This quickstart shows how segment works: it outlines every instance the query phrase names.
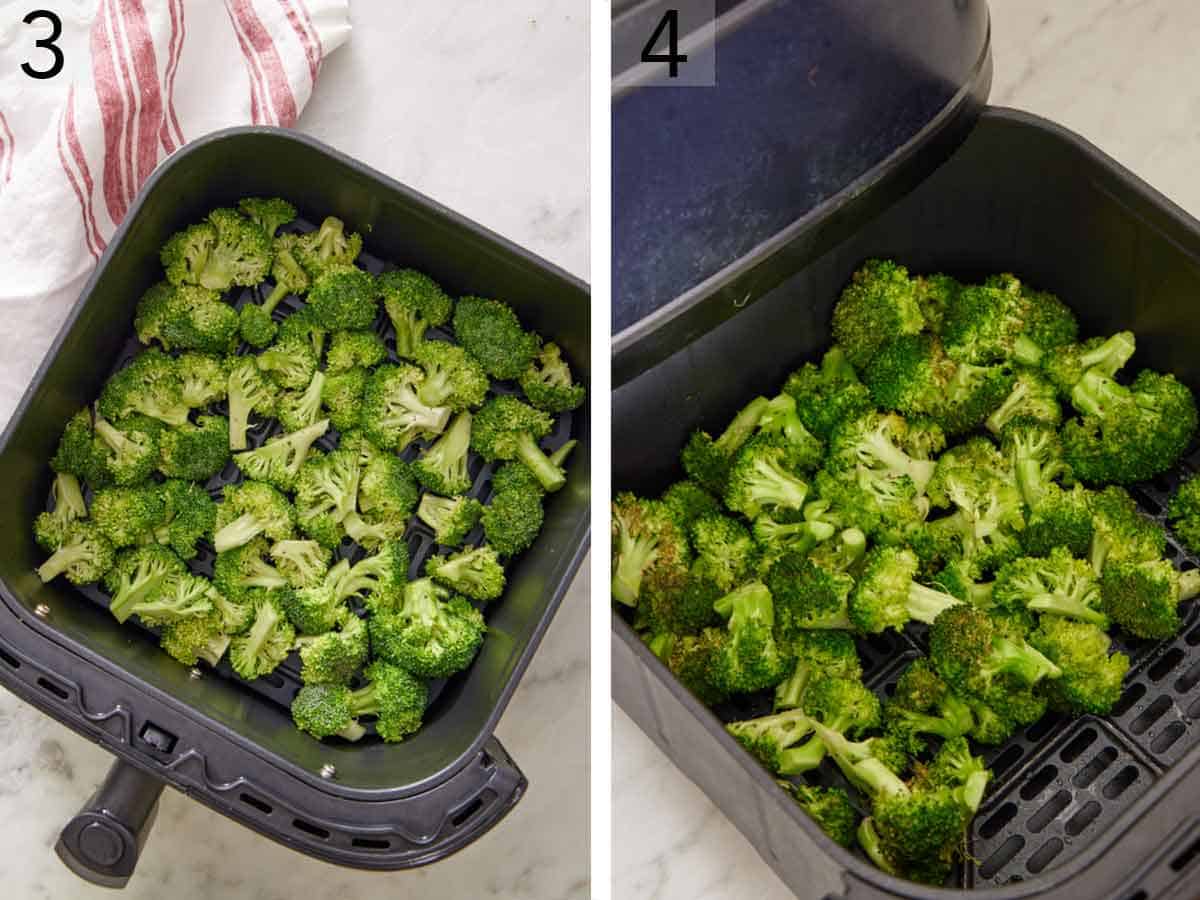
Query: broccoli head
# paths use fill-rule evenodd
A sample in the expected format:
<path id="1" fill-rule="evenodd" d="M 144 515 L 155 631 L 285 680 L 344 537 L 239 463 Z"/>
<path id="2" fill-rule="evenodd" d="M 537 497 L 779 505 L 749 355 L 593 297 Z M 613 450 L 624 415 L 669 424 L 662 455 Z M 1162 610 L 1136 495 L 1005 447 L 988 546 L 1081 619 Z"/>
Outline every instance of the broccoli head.
<path id="1" fill-rule="evenodd" d="M 1143 561 L 1117 560 L 1110 558 L 1100 577 L 1101 594 L 1103 609 L 1111 620 L 1137 637 L 1158 639 L 1170 637 L 1178 632 L 1182 624 L 1178 611 L 1179 603 L 1200 594 L 1200 570 L 1178 571 L 1165 559 Z"/>
<path id="2" fill-rule="evenodd" d="M 213 545 L 218 553 L 244 545 L 263 533 L 272 540 L 284 540 L 292 537 L 297 514 L 287 497 L 269 484 L 252 480 L 224 487 L 224 501 L 218 506 L 214 529 Z"/>
<path id="3" fill-rule="evenodd" d="M 55 475 L 51 488 L 53 507 L 50 511 L 39 513 L 34 522 L 33 532 L 36 541 L 42 549 L 52 552 L 60 546 L 70 528 L 78 521 L 87 517 L 88 511 L 78 479 L 70 473 L 60 472 Z"/>
<path id="4" fill-rule="evenodd" d="M 261 446 L 252 450 L 242 451 L 233 455 L 234 462 L 246 478 L 266 483 L 281 491 L 290 491 L 295 487 L 296 479 L 313 443 L 327 432 L 329 424 L 328 420 L 323 419 L 291 434 L 283 434 L 271 439 Z"/>
<path id="5" fill-rule="evenodd" d="M 1089 556 L 1094 571 L 1100 575 L 1110 560 L 1122 560 L 1132 562 L 1154 561 L 1162 556 L 1166 547 L 1165 531 L 1158 523 L 1143 515 L 1128 492 L 1118 486 L 1111 486 L 1088 496 L 1093 522 L 1093 532 Z"/>
<path id="6" fill-rule="evenodd" d="M 744 407 L 715 441 L 707 432 L 700 430 L 693 432 L 682 452 L 681 462 L 689 477 L 714 494 L 724 495 L 729 469 L 737 453 L 754 434 L 769 403 L 766 397 L 757 397 Z"/>
<path id="7" fill-rule="evenodd" d="M 171 478 L 158 487 L 162 502 L 162 515 L 153 530 L 153 537 L 158 543 L 168 545 L 181 559 L 191 559 L 198 554 L 197 544 L 212 533 L 216 517 L 216 505 L 209 494 L 200 486 L 194 483 Z"/>
<path id="8" fill-rule="evenodd" d="M 461 545 L 470 531 L 474 528 L 483 512 L 483 508 L 477 499 L 463 496 L 448 498 L 426 492 L 421 498 L 417 511 L 417 517 L 433 530 L 436 542 L 442 546 L 455 547 Z M 493 538 L 489 534 L 489 542 Z M 497 530 L 494 524 L 493 531 Z"/>
<path id="9" fill-rule="evenodd" d="M 778 784 L 833 841 L 848 849 L 853 847 L 859 817 L 845 790 L 838 787 L 824 787 L 793 783 L 781 780 Z"/>
<path id="10" fill-rule="evenodd" d="M 163 429 L 159 441 L 158 470 L 168 477 L 198 481 L 204 481 L 223 470 L 230 458 L 229 420 L 218 415 L 203 415 L 198 417 L 195 424 L 188 422 L 176 427 Z"/>
<path id="11" fill-rule="evenodd" d="M 50 461 L 50 466 L 55 472 L 71 474 L 77 478 L 88 479 L 92 476 L 95 465 L 94 442 L 95 437 L 91 410 L 85 407 L 76 412 L 67 422 L 55 452 Z"/>
<path id="12" fill-rule="evenodd" d="M 352 265 L 336 265 L 328 268 L 314 278 L 307 297 L 308 306 L 316 320 L 321 326 L 330 331 L 347 330 L 365 330 L 373 327 L 378 311 L 379 289 L 372 275 Z"/>
<path id="13" fill-rule="evenodd" d="M 1086 561 L 1075 559 L 1065 547 L 1055 547 L 1047 558 L 1021 557 L 1006 564 L 997 571 L 992 598 L 999 609 L 1018 610 L 1026 609 L 1046 615 L 1063 616 L 1095 625 L 1102 629 L 1108 628 L 1108 619 L 1101 608 L 1101 594 L 1094 571 Z"/>
<path id="14" fill-rule="evenodd" d="M 1035 420 L 1056 429 L 1062 422 L 1062 410 L 1057 398 L 1058 393 L 1053 382 L 1037 368 L 1019 367 L 1015 374 L 1012 389 L 1004 400 L 986 419 L 986 428 L 997 436 L 1001 435 L 1007 425 L 1016 419 Z"/>
<path id="15" fill-rule="evenodd" d="M 161 463 L 161 441 L 164 429 L 161 423 L 144 415 L 133 414 L 114 424 L 98 416 L 95 421 L 92 460 L 87 476 L 94 486 L 110 483 L 121 485 L 132 485 L 145 481 Z"/>
<path id="16" fill-rule="evenodd" d="M 447 556 L 432 556 L 426 561 L 425 573 L 440 584 L 475 600 L 486 601 L 495 599 L 503 593 L 505 582 L 504 570 L 497 557 L 496 551 L 488 545 L 468 547 Z"/>
<path id="17" fill-rule="evenodd" d="M 277 569 L 291 588 L 315 587 L 322 582 L 328 570 L 329 551 L 314 540 L 285 540 L 276 542 L 271 547 L 269 553 Z"/>
<path id="18" fill-rule="evenodd" d="M 217 292 L 193 285 L 173 285 L 167 282 L 159 282 L 148 290 L 140 299 L 135 316 L 135 329 L 141 342 L 145 345 L 157 340 L 165 350 L 182 349 L 217 354 L 229 353 L 236 345 L 238 334 L 238 313 L 221 299 Z"/>
<path id="19" fill-rule="evenodd" d="M 165 618 L 171 608 L 170 598 L 162 591 L 168 581 L 188 574 L 185 564 L 168 548 L 157 544 L 149 544 L 122 551 L 104 577 L 104 586 L 111 596 L 109 610 L 119 622 L 124 623 L 132 614 L 139 614 L 149 605 L 156 604 L 161 596 L 166 602 L 154 607 L 154 613 Z M 180 597 L 184 602 L 182 607 L 174 607 L 178 613 L 193 607 L 206 613 L 205 604 L 211 609 L 211 603 L 198 595 Z M 195 588 L 193 584 L 184 584 L 185 589 Z"/>
<path id="20" fill-rule="evenodd" d="M 371 330 L 342 330 L 333 333 L 326 358 L 326 369 L 329 374 L 336 374 L 357 367 L 373 368 L 387 358 L 387 348 L 377 333 Z"/>
<path id="21" fill-rule="evenodd" d="M 680 527 L 686 530 L 700 517 L 721 513 L 721 502 L 696 482 L 691 480 L 682 480 L 674 483 L 665 490 L 660 499 Z M 493 476 L 493 488 L 499 490 L 495 483 L 502 473 L 514 465 L 525 473 L 524 478 L 540 489 L 540 484 L 532 476 L 528 469 L 518 464 L 508 464 Z M 511 477 L 505 473 L 504 478 Z M 517 472 L 518 477 L 523 473 Z"/>
<path id="22" fill-rule="evenodd" d="M 530 547 L 540 533 L 544 518 L 541 489 L 496 491 L 490 501 L 482 510 L 481 519 L 486 540 L 501 555 L 512 556 Z"/>
<path id="23" fill-rule="evenodd" d="M 729 693 L 751 692 L 774 686 L 786 676 L 786 663 L 775 642 L 773 634 L 774 614 L 771 594 L 762 582 L 749 582 L 728 593 L 716 601 L 713 609 L 726 620 L 727 639 L 715 658 L 712 676 L 717 687 Z"/>
<path id="24" fill-rule="evenodd" d="M 544 345 L 526 370 L 519 377 L 519 383 L 530 403 L 538 408 L 551 413 L 560 413 L 578 408 L 584 402 L 586 388 L 574 382 L 570 369 L 557 344 L 551 342 Z"/>
<path id="25" fill-rule="evenodd" d="M 342 522 L 355 510 L 361 473 L 358 453 L 340 448 L 325 455 L 312 450 L 301 467 L 296 481 L 295 498 L 296 519 L 301 530 L 309 537 L 332 549 L 341 541 L 343 530 Z"/>
<path id="26" fill-rule="evenodd" d="M 254 357 L 244 356 L 231 361 L 228 380 L 229 448 L 234 451 L 247 449 L 246 433 L 248 428 L 250 415 L 256 413 L 261 416 L 274 415 L 280 391 L 260 367 Z"/>
<path id="27" fill-rule="evenodd" d="M 1111 640 L 1100 626 L 1051 616 L 1044 616 L 1037 630 L 1029 636 L 1029 642 L 1062 670 L 1062 676 L 1045 683 L 1045 691 L 1051 706 L 1058 710 L 1074 714 L 1090 713 L 1096 715 L 1107 715 L 1121 696 L 1123 679 L 1130 666 L 1130 659 L 1123 653 L 1109 653 Z"/>
<path id="28" fill-rule="evenodd" d="M 90 584 L 105 576 L 114 565 L 115 551 L 111 543 L 102 533 L 95 523 L 85 519 L 77 521 L 62 530 L 58 537 L 58 542 L 52 554 L 36 571 L 42 582 L 49 582 L 59 575 L 63 575 L 72 583 L 78 585 Z"/>
<path id="29" fill-rule="evenodd" d="M 1031 686 L 1046 678 L 1052 679 L 1061 676 L 1060 668 L 1020 637 L 1007 634 L 984 612 L 966 603 L 949 607 L 935 619 L 930 630 L 930 658 L 937 672 L 956 693 L 985 697 L 997 676 L 1009 675 L 1022 684 Z"/>
<path id="30" fill-rule="evenodd" d="M 297 640 L 301 664 L 301 677 L 305 684 L 347 684 L 367 662 L 370 655 L 370 643 L 367 625 L 363 620 L 350 613 L 346 613 L 341 618 L 338 629 L 325 632 L 319 635 L 301 636 Z"/>
<path id="31" fill-rule="evenodd" d="M 428 698 L 428 690 L 424 682 L 399 667 L 377 661 L 366 669 L 368 684 L 354 692 L 342 685 L 305 685 L 293 701 L 292 711 L 294 722 L 299 729 L 319 738 L 337 735 L 351 741 L 360 739 L 366 730 L 357 722 L 359 716 L 374 715 L 376 732 L 386 741 L 396 742 L 419 730 Z"/>
<path id="32" fill-rule="evenodd" d="M 321 402 L 333 427 L 344 433 L 359 427 L 360 411 L 367 382 L 368 374 L 364 368 L 352 368 L 337 374 L 325 374 L 321 388 Z"/>
<path id="33" fill-rule="evenodd" d="M 301 235 L 296 243 L 295 252 L 296 257 L 310 277 L 315 279 L 328 269 L 336 267 L 351 266 L 361 252 L 362 242 L 361 236 L 354 232 L 347 233 L 343 221 L 332 216 L 324 219 L 318 229 Z"/>
<path id="34" fill-rule="evenodd" d="M 884 342 L 891 337 L 922 332 L 926 324 L 919 305 L 913 283 L 904 267 L 887 260 L 867 260 L 853 275 L 850 283 L 843 291 L 833 311 L 832 329 L 836 343 L 842 348 L 851 364 L 860 369 L 868 364 Z"/>
<path id="35" fill-rule="evenodd" d="M 169 281 L 173 284 L 193 284 L 215 291 L 224 291 L 235 285 L 252 286 L 262 281 L 270 269 L 272 258 L 271 237 L 256 222 L 244 217 L 236 209 L 222 208 L 211 211 L 206 222 L 188 227 L 172 236 L 162 248 L 161 257 Z"/>
<path id="36" fill-rule="evenodd" d="M 92 520 L 114 547 L 118 549 L 138 543 L 154 530 L 163 517 L 165 504 L 158 486 L 150 484 L 137 487 L 111 487 L 98 490 L 94 493 L 91 509 Z"/>
<path id="37" fill-rule="evenodd" d="M 156 348 L 150 348 L 139 354 L 124 368 L 112 376 L 102 390 L 98 404 L 99 414 L 111 421 L 136 413 L 156 419 L 170 426 L 180 425 L 187 420 L 189 410 L 182 397 L 182 382 L 176 361 Z"/>
<path id="38" fill-rule="evenodd" d="M 247 217 L 258 225 L 266 234 L 273 236 L 279 228 L 295 219 L 297 214 L 296 208 L 284 199 L 277 197 L 268 198 L 248 197 L 240 200 L 237 207 Z"/>
<path id="39" fill-rule="evenodd" d="M 841 347 L 835 345 L 824 355 L 820 367 L 809 362 L 788 377 L 783 390 L 795 399 L 797 415 L 808 431 L 821 440 L 828 440 L 839 423 L 845 419 L 856 417 L 874 407 L 868 388 L 860 380 Z"/>
<path id="40" fill-rule="evenodd" d="M 416 439 L 433 437 L 443 432 L 453 412 L 447 407 L 430 406 L 419 399 L 418 390 L 424 374 L 418 367 L 407 364 L 383 364 L 373 371 L 367 380 L 360 411 L 360 424 L 366 437 L 380 447 L 400 452 Z"/>
<path id="41" fill-rule="evenodd" d="M 862 668 L 854 641 L 849 633 L 838 631 L 798 631 L 786 642 L 788 654 L 795 662 L 790 675 L 776 686 L 774 706 L 775 711 L 803 707 L 805 694 L 810 683 L 821 677 L 861 680 Z"/>
<path id="42" fill-rule="evenodd" d="M 255 600 L 250 625 L 245 633 L 233 639 L 229 648 L 229 659 L 234 672 L 245 680 L 252 680 L 271 673 L 284 661 L 295 642 L 295 633 L 272 593 L 261 593 Z"/>
<path id="43" fill-rule="evenodd" d="M 465 493 L 472 486 L 472 480 L 468 467 L 468 454 L 472 433 L 472 416 L 468 411 L 457 415 L 439 438 L 432 443 L 412 465 L 413 474 L 422 485 L 430 490 L 447 495 Z"/>
<path id="44" fill-rule="evenodd" d="M 406 584 L 401 603 L 395 611 L 380 613 L 371 617 L 369 624 L 372 652 L 376 657 L 395 664 L 416 675 L 428 678 L 444 678 L 466 668 L 474 658 L 483 640 L 486 628 L 482 615 L 465 598 L 437 585 L 428 577 Z"/>
<path id="45" fill-rule="evenodd" d="M 918 559 L 911 550 L 895 547 L 876 547 L 867 554 L 861 573 L 848 600 L 848 616 L 855 629 L 866 634 L 877 634 L 889 628 L 899 631 L 911 620 L 931 623 L 944 611 L 962 602 L 958 598 L 917 583 L 914 579 L 918 568 Z"/>
<path id="46" fill-rule="evenodd" d="M 215 587 L 227 598 L 235 602 L 244 602 L 252 599 L 262 590 L 279 590 L 288 587 L 288 581 L 279 570 L 264 559 L 269 549 L 268 541 L 261 537 L 257 537 L 244 545 L 219 553 L 214 563 L 212 580 Z"/>
<path id="47" fill-rule="evenodd" d="M 411 355 L 426 373 L 418 391 L 419 399 L 432 406 L 446 406 L 458 412 L 481 405 L 484 401 L 490 384 L 488 377 L 482 366 L 461 347 L 441 341 L 422 341 L 414 349 Z"/>
<path id="48" fill-rule="evenodd" d="M 492 397 L 474 417 L 470 437 L 470 447 L 478 452 L 487 460 L 518 460 L 534 473 L 547 492 L 558 491 L 565 483 L 565 474 L 561 466 L 542 451 L 537 442 L 551 432 L 552 421 L 547 414 L 528 405 L 510 395 Z"/>
<path id="49" fill-rule="evenodd" d="M 428 329 L 441 326 L 450 320 L 454 302 L 432 278 L 414 270 L 403 269 L 382 273 L 377 280 L 378 286 L 383 295 L 385 311 L 394 329 L 396 354 L 402 358 L 413 358 L 415 349 L 423 342 Z"/>
<path id="50" fill-rule="evenodd" d="M 968 734 L 974 726 L 974 719 L 969 703 L 955 694 L 925 658 L 918 658 L 909 664 L 896 682 L 895 690 L 884 708 L 884 717 L 888 731 L 908 738 L 925 734 L 935 735 L 947 741 Z"/>
<path id="51" fill-rule="evenodd" d="M 502 380 L 515 380 L 525 374 L 539 350 L 539 340 L 535 335 L 524 330 L 512 308 L 503 302 L 474 296 L 460 298 L 455 307 L 453 318 L 453 330 L 459 342 L 482 366 L 489 375 Z"/>

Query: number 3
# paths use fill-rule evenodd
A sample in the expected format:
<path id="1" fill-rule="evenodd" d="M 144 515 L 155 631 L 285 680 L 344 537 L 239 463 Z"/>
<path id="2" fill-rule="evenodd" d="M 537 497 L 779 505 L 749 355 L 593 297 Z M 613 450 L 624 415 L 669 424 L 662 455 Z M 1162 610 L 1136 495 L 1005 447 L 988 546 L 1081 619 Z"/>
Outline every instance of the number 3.
<path id="1" fill-rule="evenodd" d="M 22 21 L 26 24 L 32 24 L 39 19 L 45 19 L 50 23 L 52 30 L 51 34 L 47 37 L 39 39 L 35 42 L 35 46 L 48 50 L 53 55 L 53 62 L 48 69 L 40 70 L 34 68 L 27 62 L 21 63 L 21 69 L 29 76 L 36 79 L 49 79 L 61 72 L 64 66 L 64 55 L 55 42 L 61 36 L 62 26 L 61 19 L 54 12 L 46 10 L 34 10 L 27 14 Z"/>

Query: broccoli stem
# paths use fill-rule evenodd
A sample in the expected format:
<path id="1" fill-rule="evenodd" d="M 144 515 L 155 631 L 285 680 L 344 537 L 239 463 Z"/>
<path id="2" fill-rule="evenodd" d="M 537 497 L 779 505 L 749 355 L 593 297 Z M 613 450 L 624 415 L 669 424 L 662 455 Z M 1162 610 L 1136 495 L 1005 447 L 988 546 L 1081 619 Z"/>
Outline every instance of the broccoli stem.
<path id="1" fill-rule="evenodd" d="M 552 464 L 560 468 L 563 467 L 567 458 L 578 443 L 576 439 L 570 439 L 559 448 L 549 455 L 548 458 Z"/>
<path id="2" fill-rule="evenodd" d="M 965 711 L 965 720 L 957 715 L 943 715 L 939 716 L 916 712 L 911 710 L 901 710 L 899 714 L 908 729 L 915 733 L 936 735 L 944 739 L 948 739 L 960 736 L 969 731 L 973 723 L 969 708 L 962 704 Z"/>
<path id="3" fill-rule="evenodd" d="M 250 513 L 245 513 L 216 532 L 214 536 L 214 549 L 219 553 L 242 546 L 262 532 L 263 524 L 256 516 Z"/>
<path id="4" fill-rule="evenodd" d="M 867 443 L 871 451 L 885 466 L 898 474 L 908 475 L 913 481 L 919 494 L 923 494 L 933 475 L 936 465 L 934 461 L 913 459 L 893 444 L 885 435 L 877 431 L 868 436 Z"/>
<path id="5" fill-rule="evenodd" d="M 1078 599 L 1073 597 L 1064 597 L 1060 595 L 1051 593 L 1043 593 L 1032 597 L 1026 604 L 1029 609 L 1039 612 L 1063 616 L 1096 625 L 1103 629 L 1107 629 L 1109 621 L 1107 616 Z"/>
<path id="6" fill-rule="evenodd" d="M 865 555 L 867 542 L 864 532 L 854 526 L 843 530 L 839 536 L 840 546 L 837 560 L 841 571 L 847 571 Z"/>
<path id="7" fill-rule="evenodd" d="M 1032 509 L 1036 509 L 1040 502 L 1045 487 L 1040 464 L 1034 459 L 1022 458 L 1017 461 L 1015 469 L 1018 487 L 1026 504 Z"/>
<path id="8" fill-rule="evenodd" d="M 1129 399 L 1130 391 L 1099 371 L 1093 369 L 1086 372 L 1079 382 L 1072 388 L 1071 395 L 1072 403 L 1081 414 L 1103 417 L 1114 403 Z"/>
<path id="9" fill-rule="evenodd" d="M 1102 537 L 1100 531 L 1098 530 L 1093 533 L 1090 551 L 1090 561 L 1094 571 L 1099 576 L 1102 572 L 1108 555 L 1112 547 L 1112 542 Z"/>
<path id="10" fill-rule="evenodd" d="M 871 861 L 881 870 L 888 874 L 895 876 L 899 874 L 884 852 L 877 832 L 871 817 L 866 817 L 860 823 L 857 830 L 857 838 L 860 845 Z"/>
<path id="11" fill-rule="evenodd" d="M 1022 334 L 1016 339 L 1013 349 L 1012 357 L 1015 361 L 1032 367 L 1040 365 L 1045 352 L 1033 340 L 1026 335 Z"/>
<path id="12" fill-rule="evenodd" d="M 126 453 L 134 449 L 132 441 L 105 419 L 97 417 L 95 422 L 94 429 L 108 447 L 119 455 Z"/>
<path id="13" fill-rule="evenodd" d="M 226 651 L 232 639 L 227 635 L 217 635 L 210 639 L 204 647 L 198 651 L 198 657 L 204 660 L 211 666 L 215 666 L 219 661 Z"/>
<path id="14" fill-rule="evenodd" d="M 985 679 L 1004 673 L 1012 674 L 1027 685 L 1032 686 L 1044 678 L 1059 678 L 1062 673 L 1060 668 L 1036 649 L 1024 643 L 1018 644 L 1006 638 L 993 638 L 992 653 L 982 668 Z"/>
<path id="15" fill-rule="evenodd" d="M 777 686 L 775 696 L 774 707 L 775 711 L 800 708 L 801 700 L 813 673 L 810 663 L 799 662 L 791 675 Z"/>
<path id="16" fill-rule="evenodd" d="M 277 281 L 271 292 L 260 305 L 263 312 L 269 316 L 280 302 L 291 292 L 290 286 L 281 281 Z"/>
<path id="17" fill-rule="evenodd" d="M 119 593 L 113 597 L 110 603 L 109 610 L 119 623 L 124 623 L 152 592 L 157 590 L 165 579 L 165 572 L 144 577 L 140 583 L 131 588 L 123 595 Z"/>
<path id="18" fill-rule="evenodd" d="M 235 451 L 247 449 L 246 433 L 248 428 L 251 406 L 247 399 L 230 390 L 228 398 L 230 449 Z"/>
<path id="19" fill-rule="evenodd" d="M 1028 385 L 1023 381 L 1017 381 L 1012 390 L 1004 401 L 987 419 L 985 424 L 989 431 L 995 434 L 1000 434 L 1004 428 L 1014 417 L 1020 413 L 1022 406 L 1028 398 L 1029 390 Z"/>
<path id="20" fill-rule="evenodd" d="M 565 483 L 565 473 L 549 459 L 540 449 L 530 434 L 523 432 L 518 437 L 516 443 L 517 456 L 534 474 L 547 492 L 555 492 L 562 488 Z"/>
<path id="21" fill-rule="evenodd" d="M 1134 335 L 1127 331 L 1115 334 L 1098 347 L 1082 355 L 1079 361 L 1081 370 L 1096 369 L 1111 377 L 1123 366 L 1133 354 L 1136 345 Z"/>
<path id="22" fill-rule="evenodd" d="M 931 624 L 943 610 L 964 602 L 958 598 L 920 584 L 916 582 L 911 582 L 908 592 L 907 608 L 911 617 L 927 624 Z"/>
<path id="23" fill-rule="evenodd" d="M 36 571 L 41 580 L 45 583 L 52 580 L 74 564 L 86 558 L 86 546 L 82 543 L 76 543 L 63 545 L 45 561 Z"/>
<path id="24" fill-rule="evenodd" d="M 56 513 L 70 512 L 73 518 L 82 518 L 87 516 L 87 509 L 78 480 L 75 475 L 64 472 L 56 474 L 53 490 Z"/>
<path id="25" fill-rule="evenodd" d="M 1180 602 L 1188 600 L 1200 595 L 1200 568 L 1186 571 L 1180 573 L 1179 578 L 1179 598 Z"/>
<path id="26" fill-rule="evenodd" d="M 279 611 L 270 603 L 263 603 L 260 607 L 246 638 L 248 653 L 257 660 L 263 647 L 280 619 Z"/>
<path id="27" fill-rule="evenodd" d="M 816 769 L 827 755 L 827 749 L 820 737 L 814 735 L 806 740 L 803 744 L 787 749 L 778 755 L 778 774 L 790 776 L 802 774 Z"/>
<path id="28" fill-rule="evenodd" d="M 425 320 L 410 309 L 405 308 L 400 315 L 390 316 L 394 327 L 396 354 L 403 358 L 411 358 L 416 348 L 424 338 L 427 327 Z"/>
<path id="29" fill-rule="evenodd" d="M 650 637 L 647 642 L 647 646 L 656 657 L 665 664 L 675 644 L 675 636 L 668 632 L 659 632 Z"/>
<path id="30" fill-rule="evenodd" d="M 355 742 L 359 740 L 364 736 L 366 732 L 365 728 L 356 721 L 354 721 L 336 733 L 336 735 L 348 741 Z"/>
<path id="31" fill-rule="evenodd" d="M 741 410 L 721 435 L 714 443 L 716 450 L 723 455 L 728 457 L 733 455 L 749 438 L 753 434 L 769 404 L 769 399 L 760 396 L 751 401 L 748 405 Z"/>

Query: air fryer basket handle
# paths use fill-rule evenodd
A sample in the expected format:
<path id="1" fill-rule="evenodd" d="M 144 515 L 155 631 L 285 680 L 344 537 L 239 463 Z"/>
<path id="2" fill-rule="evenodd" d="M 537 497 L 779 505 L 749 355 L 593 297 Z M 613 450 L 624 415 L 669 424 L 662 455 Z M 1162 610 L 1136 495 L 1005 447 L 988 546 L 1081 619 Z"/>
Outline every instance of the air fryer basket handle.
<path id="1" fill-rule="evenodd" d="M 64 827 L 54 848 L 62 862 L 81 878 L 96 885 L 113 888 L 123 888 L 134 871 L 141 851 L 155 820 L 163 782 L 118 759 L 113 764 L 103 782 L 77 815 Z"/>
<path id="2" fill-rule="evenodd" d="M 473 842 L 498 823 L 514 808 L 524 794 L 528 781 L 498 739 L 493 734 L 482 747 L 483 765 L 472 766 L 451 780 L 461 782 L 463 796 L 451 810 L 451 821 L 459 825 L 451 834 L 446 844 L 433 850 L 433 858 L 441 858 Z"/>

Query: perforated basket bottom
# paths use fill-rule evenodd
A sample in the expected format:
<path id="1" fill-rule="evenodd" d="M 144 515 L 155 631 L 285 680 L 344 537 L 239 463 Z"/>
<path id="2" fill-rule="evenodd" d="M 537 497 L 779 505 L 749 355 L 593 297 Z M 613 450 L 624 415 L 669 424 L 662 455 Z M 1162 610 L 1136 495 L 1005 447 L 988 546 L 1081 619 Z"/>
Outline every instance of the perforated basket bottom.
<path id="1" fill-rule="evenodd" d="M 242 689 L 252 691 L 288 711 L 301 684 L 299 655 L 294 651 L 274 672 L 250 682 L 233 672 L 226 655 L 213 670 Z M 419 578 L 429 556 L 454 550 L 437 544 L 430 529 L 413 516 L 404 535 L 410 554 L 410 578 Z M 468 495 L 485 504 L 491 495 L 490 478 L 497 465 L 485 461 L 472 451 L 467 465 L 473 479 Z M 573 419 L 571 411 L 557 415 L 552 433 L 539 443 L 548 453 L 558 449 L 572 437 Z M 251 449 L 284 431 L 278 421 L 252 417 L 247 437 Z M 219 501 L 224 487 L 242 481 L 241 472 L 231 460 L 223 471 L 205 483 L 210 494 Z M 215 551 L 206 540 L 189 566 L 194 573 L 211 577 Z M 270 289 L 270 282 L 265 289 L 236 288 L 225 296 L 238 309 L 250 302 L 259 302 Z M 394 350 L 394 330 L 382 308 L 373 328 L 384 338 L 391 362 L 400 362 Z M 132 331 L 110 371 L 117 372 L 145 348 Z M 356 263 L 374 275 L 398 267 L 362 252 Z M 107 609 L 110 599 L 99 584 L 75 589 L 89 601 Z M 356 561 L 367 553 L 347 537 L 336 551 L 336 557 Z M 277 322 L 304 305 L 301 299 L 289 295 L 277 307 L 272 315 Z M 429 708 L 433 709 L 448 682 L 445 678 L 429 681 Z M 521 394 L 517 383 L 493 381 L 489 394 Z M 338 446 L 339 432 L 331 428 L 314 446 L 327 451 Z M 159 635 L 132 617 L 124 626 L 138 631 L 157 644 Z M 420 441 L 409 445 L 400 456 L 408 462 L 416 458 L 430 442 Z M 444 328 L 430 329 L 425 338 L 453 342 L 453 334 Z M 299 219 L 283 230 L 301 232 L 315 230 L 315 225 Z M 482 541 L 482 525 L 477 525 L 464 542 L 471 545 Z M 369 732 L 361 741 L 377 740 L 370 720 L 363 720 Z M 488 606 L 503 602 L 503 597 L 489 604 L 475 603 L 487 618 Z M 211 408 L 223 415 L 228 413 L 224 401 Z M 238 353 L 252 353 L 253 349 L 243 343 Z M 363 614 L 362 604 L 352 601 L 356 613 Z M 208 668 L 202 661 L 198 667 Z M 51 505 L 48 493 L 47 508 Z"/>
<path id="2" fill-rule="evenodd" d="M 1132 661 L 1122 696 L 1110 716 L 1070 718 L 1050 713 L 997 748 L 975 745 L 995 775 L 968 837 L 968 861 L 953 874 L 950 885 L 967 888 L 1011 883 L 1033 877 L 1067 861 L 1103 832 L 1177 760 L 1200 741 L 1200 605 L 1193 601 L 1180 607 L 1184 625 L 1174 638 L 1157 642 L 1133 639 L 1114 630 L 1113 649 L 1127 653 Z M 858 641 L 865 681 L 883 700 L 893 692 L 897 678 L 911 660 L 927 651 L 925 626 L 919 625 Z M 1165 524 L 1165 506 L 1181 480 L 1200 470 L 1200 448 L 1193 448 L 1181 465 L 1168 474 L 1129 489 L 1147 515 Z M 769 713 L 773 705 L 772 691 L 724 702 L 713 710 L 725 723 Z M 830 759 L 807 777 L 816 782 L 846 788 L 862 810 L 866 807 Z M 1186 551 L 1168 529 L 1167 555 L 1181 571 L 1198 567 L 1200 559 Z"/>

